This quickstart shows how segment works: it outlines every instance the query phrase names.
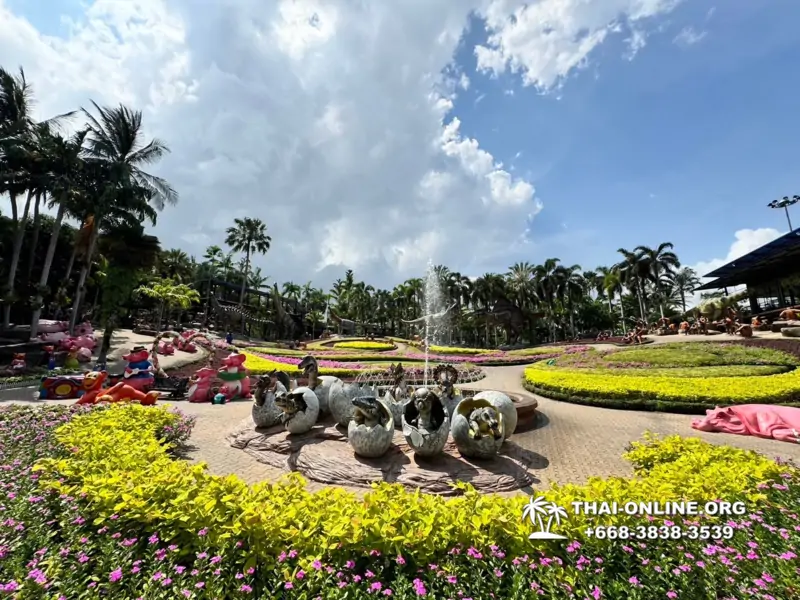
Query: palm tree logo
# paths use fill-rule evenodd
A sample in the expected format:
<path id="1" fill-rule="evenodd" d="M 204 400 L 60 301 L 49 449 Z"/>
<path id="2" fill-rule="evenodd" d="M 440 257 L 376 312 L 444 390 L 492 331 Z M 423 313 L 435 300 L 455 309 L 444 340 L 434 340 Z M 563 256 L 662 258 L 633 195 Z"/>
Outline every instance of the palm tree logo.
<path id="1" fill-rule="evenodd" d="M 528 518 L 534 526 L 538 526 L 538 530 L 529 535 L 529 539 L 550 540 L 566 539 L 566 536 L 550 532 L 550 528 L 555 520 L 556 525 L 560 524 L 562 519 L 567 517 L 566 510 L 554 503 L 549 502 L 543 497 L 531 497 L 522 514 L 522 520 Z M 548 516 L 546 524 L 542 518 Z"/>

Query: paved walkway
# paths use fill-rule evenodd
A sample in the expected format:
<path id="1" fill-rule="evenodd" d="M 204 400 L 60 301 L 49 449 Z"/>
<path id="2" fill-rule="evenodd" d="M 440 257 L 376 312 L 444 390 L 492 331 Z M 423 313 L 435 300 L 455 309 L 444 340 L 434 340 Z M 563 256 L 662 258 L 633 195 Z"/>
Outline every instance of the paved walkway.
<path id="1" fill-rule="evenodd" d="M 631 466 L 620 458 L 629 442 L 639 439 L 647 430 L 664 435 L 675 434 L 699 437 L 712 443 L 723 444 L 754 450 L 773 457 L 791 458 L 800 462 L 800 445 L 743 436 L 699 432 L 690 428 L 691 416 L 651 412 L 626 411 L 583 406 L 536 397 L 539 403 L 539 423 L 535 429 L 513 436 L 510 440 L 540 456 L 530 470 L 539 481 L 533 487 L 542 488 L 552 483 L 582 483 L 592 476 L 626 476 L 632 473 Z M 231 448 L 225 441 L 226 434 L 242 420 L 250 417 L 251 401 L 240 401 L 222 406 L 178 402 L 171 404 L 198 419 L 191 441 L 193 447 L 188 455 L 193 462 L 206 462 L 210 472 L 219 475 L 238 475 L 249 483 L 279 478 L 284 472 L 258 462 L 244 452 Z M 525 366 L 485 367 L 487 377 L 479 382 L 463 385 L 472 388 L 490 389 L 529 395 L 520 384 Z M 0 401 L 39 404 L 31 400 L 32 388 L 0 391 Z M 147 337 L 121 332 L 118 342 L 121 346 L 146 343 Z M 163 358 L 164 366 L 174 366 L 178 360 L 187 360 L 188 355 L 176 352 L 176 356 Z M 312 491 L 323 486 L 312 482 L 308 485 Z"/>

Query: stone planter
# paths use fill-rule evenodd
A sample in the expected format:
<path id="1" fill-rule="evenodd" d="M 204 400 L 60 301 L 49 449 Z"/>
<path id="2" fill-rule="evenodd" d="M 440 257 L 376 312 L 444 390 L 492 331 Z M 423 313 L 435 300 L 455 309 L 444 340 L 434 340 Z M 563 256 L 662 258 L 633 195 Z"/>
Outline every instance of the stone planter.
<path id="1" fill-rule="evenodd" d="M 497 391 L 483 391 L 474 396 L 474 400 L 487 400 L 503 415 L 505 438 L 510 437 L 516 429 L 518 421 L 517 411 L 510 397 L 504 393 Z"/>
<path id="2" fill-rule="evenodd" d="M 468 458 L 488 459 L 496 456 L 505 439 L 505 431 L 502 414 L 487 400 L 470 398 L 461 401 L 458 405 L 454 414 L 451 426 L 451 434 L 458 450 L 461 455 Z M 472 419 L 484 425 L 479 438 L 475 436 L 469 424 Z"/>
<path id="3" fill-rule="evenodd" d="M 394 421 L 389 407 L 382 401 L 377 401 L 379 408 L 383 413 L 384 425 L 369 426 L 363 423 L 358 423 L 356 419 L 350 420 L 348 424 L 348 441 L 356 455 L 366 458 L 377 458 L 383 456 L 391 446 L 394 435 Z"/>
<path id="4" fill-rule="evenodd" d="M 450 420 L 444 405 L 436 395 L 429 390 L 422 388 L 415 393 L 415 397 L 406 403 L 401 419 L 402 430 L 407 443 L 416 455 L 427 457 L 436 455 L 442 452 L 448 439 L 450 431 Z M 423 406 L 428 409 L 427 422 L 419 422 L 426 417 L 420 417 L 420 410 Z"/>

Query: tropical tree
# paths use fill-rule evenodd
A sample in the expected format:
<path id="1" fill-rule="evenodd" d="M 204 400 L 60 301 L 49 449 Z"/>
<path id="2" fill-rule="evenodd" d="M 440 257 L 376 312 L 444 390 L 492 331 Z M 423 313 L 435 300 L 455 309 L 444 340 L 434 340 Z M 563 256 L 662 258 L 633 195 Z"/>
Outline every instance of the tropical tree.
<path id="1" fill-rule="evenodd" d="M 251 257 L 253 253 L 265 254 L 270 250 L 271 238 L 267 233 L 266 226 L 260 219 L 248 217 L 234 219 L 234 225 L 226 230 L 225 244 L 232 248 L 236 252 L 244 252 L 245 257 L 239 304 L 241 309 L 244 305 L 245 295 L 250 267 Z M 242 318 L 242 333 L 244 333 L 245 322 Z"/>
<path id="2" fill-rule="evenodd" d="M 144 166 L 157 162 L 169 151 L 166 145 L 156 138 L 145 144 L 143 138 L 142 113 L 121 105 L 115 108 L 101 107 L 92 101 L 97 117 L 86 109 L 81 109 L 87 120 L 88 136 L 86 140 L 87 162 L 92 162 L 94 179 L 88 187 L 94 225 L 90 233 L 86 257 L 80 272 L 70 322 L 70 332 L 74 331 L 99 230 L 109 220 L 132 223 L 148 218 L 155 224 L 157 211 L 177 202 L 178 194 L 166 181 L 143 170 Z"/>
<path id="3" fill-rule="evenodd" d="M 133 290 L 139 295 L 153 299 L 158 303 L 159 310 L 157 320 L 156 330 L 160 332 L 165 310 L 168 317 L 172 309 L 187 310 L 193 303 L 201 301 L 198 291 L 186 284 L 180 283 L 170 279 L 157 278 Z"/>
<path id="4" fill-rule="evenodd" d="M 654 248 L 639 245 L 635 250 L 643 277 L 651 282 L 657 295 L 660 314 L 663 319 L 664 316 L 665 285 L 673 274 L 675 269 L 680 267 L 680 262 L 677 256 L 673 251 L 674 245 L 669 242 L 665 242 Z"/>
<path id="5" fill-rule="evenodd" d="M 682 308 L 684 314 L 687 310 L 686 293 L 693 293 L 696 288 L 700 286 L 701 281 L 696 272 L 692 268 L 684 267 L 680 271 L 676 272 L 672 280 L 673 285 L 675 289 L 680 296 Z"/>

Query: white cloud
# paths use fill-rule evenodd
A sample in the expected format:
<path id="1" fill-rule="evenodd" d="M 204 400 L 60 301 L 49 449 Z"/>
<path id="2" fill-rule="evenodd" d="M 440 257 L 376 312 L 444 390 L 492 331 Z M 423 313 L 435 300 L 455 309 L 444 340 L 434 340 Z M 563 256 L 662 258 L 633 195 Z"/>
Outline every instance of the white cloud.
<path id="1" fill-rule="evenodd" d="M 495 0 L 484 12 L 489 38 L 486 45 L 475 48 L 479 69 L 498 75 L 508 70 L 521 73 L 524 84 L 547 90 L 556 86 L 574 69 L 586 66 L 590 53 L 611 34 L 621 31 L 624 23 L 631 31 L 628 56 L 634 54 L 645 45 L 645 34 L 642 27 L 649 19 L 672 11 L 683 0 L 606 0 L 594 2 L 583 0 L 541 0 L 535 3 L 529 3 L 522 0 Z"/>
<path id="2" fill-rule="evenodd" d="M 473 10 L 486 17 L 492 39 L 478 53 L 483 68 L 495 61 L 496 71 L 512 68 L 521 72 L 524 81 L 547 89 L 581 65 L 617 22 L 637 23 L 669 10 L 678 0 L 609 0 L 600 4 L 574 0 L 543 0 L 527 9 L 516 0 L 431 0 L 427 3 L 335 0 L 240 0 L 198 5 L 190 0 L 86 0 L 82 17 L 70 22 L 62 38 L 43 34 L 0 0 L 0 56 L 5 67 L 24 66 L 37 92 L 39 117 L 87 106 L 91 98 L 102 104 L 125 103 L 143 110 L 148 133 L 165 141 L 173 152 L 152 170 L 168 179 L 181 193 L 181 204 L 162 213 L 156 231 L 165 247 L 178 246 L 198 256 L 207 244 L 221 242 L 234 216 L 253 215 L 265 221 L 274 240 L 269 254 L 254 261 L 277 281 L 314 279 L 324 285 L 349 267 L 375 285 L 388 286 L 421 272 L 429 258 L 465 272 L 503 269 L 526 251 L 521 238 L 529 222 L 542 208 L 532 182 L 511 175 L 478 140 L 463 133 L 461 121 L 449 115 L 458 92 L 470 88 L 469 77 L 451 63 Z"/>
<path id="3" fill-rule="evenodd" d="M 691 25 L 683 28 L 672 42 L 679 46 L 686 47 L 692 46 L 700 42 L 706 37 L 707 33 L 706 31 L 696 31 Z"/>
<path id="4" fill-rule="evenodd" d="M 735 239 L 724 258 L 716 258 L 706 261 L 702 261 L 690 266 L 700 277 L 702 283 L 712 282 L 714 278 L 704 278 L 703 276 L 731 262 L 776 239 L 785 233 L 772 228 L 761 228 L 757 229 L 743 229 L 736 231 L 734 235 Z M 687 297 L 687 303 L 696 304 L 700 298 L 700 293 L 696 293 L 690 303 Z"/>

